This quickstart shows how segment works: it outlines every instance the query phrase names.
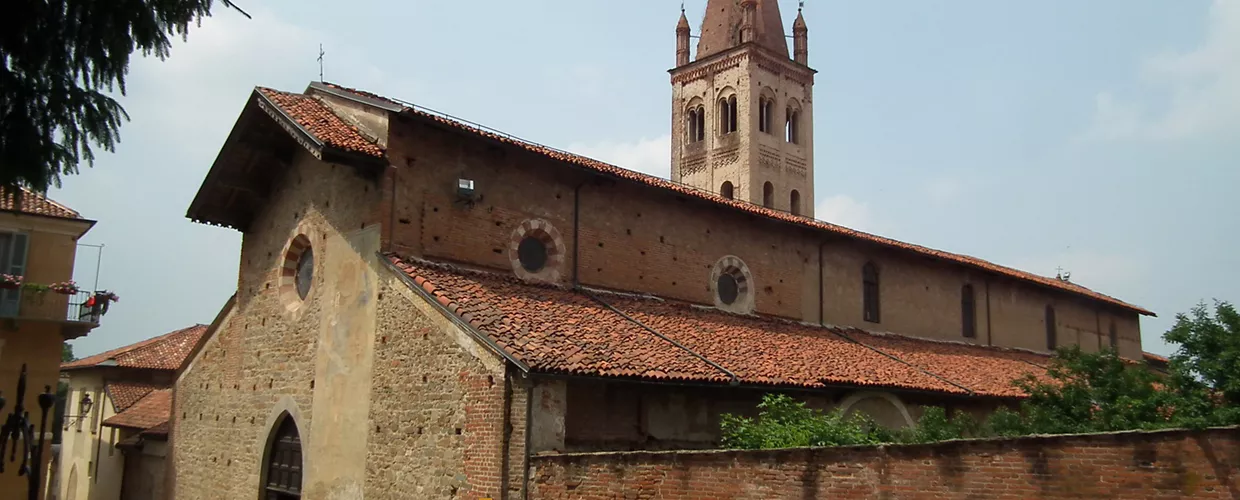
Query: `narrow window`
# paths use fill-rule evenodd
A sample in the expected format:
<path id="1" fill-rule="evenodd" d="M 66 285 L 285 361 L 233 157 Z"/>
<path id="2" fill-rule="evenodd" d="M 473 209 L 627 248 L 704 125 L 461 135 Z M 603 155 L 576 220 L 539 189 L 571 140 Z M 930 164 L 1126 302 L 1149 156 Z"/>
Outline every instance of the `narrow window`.
<path id="1" fill-rule="evenodd" d="M 799 112 L 789 107 L 787 111 L 786 128 L 786 139 L 788 143 L 796 144 L 799 140 Z"/>
<path id="2" fill-rule="evenodd" d="M 16 276 L 25 276 L 28 235 L 17 233 L 0 232 L 0 273 Z M 17 316 L 19 312 L 21 299 L 21 288 L 0 290 L 0 317 L 10 317 Z"/>
<path id="3" fill-rule="evenodd" d="M 733 184 L 729 181 L 725 181 L 722 185 L 720 191 L 720 195 L 728 199 L 733 199 Z"/>
<path id="4" fill-rule="evenodd" d="M 1057 347 L 1057 329 L 1055 312 L 1053 306 L 1047 304 L 1045 311 L 1046 334 L 1047 350 L 1054 351 Z"/>
<path id="5" fill-rule="evenodd" d="M 764 183 L 763 190 L 763 206 L 769 208 L 773 208 L 774 189 L 772 183 L 768 181 Z"/>
<path id="6" fill-rule="evenodd" d="M 967 284 L 962 287 L 962 296 L 961 300 L 962 314 L 962 335 L 966 338 L 976 338 L 976 326 L 975 299 L 973 287 Z"/>
<path id="7" fill-rule="evenodd" d="M 728 101 L 729 119 L 729 132 L 737 132 L 738 121 L 737 118 L 737 99 L 735 95 L 729 97 Z"/>
<path id="8" fill-rule="evenodd" d="M 1116 325 L 1114 319 L 1111 319 L 1109 327 L 1109 337 L 1110 345 L 1113 350 L 1118 350 L 1118 339 Z"/>
<path id="9" fill-rule="evenodd" d="M 772 98 L 766 101 L 765 106 L 765 130 L 768 134 L 773 132 L 773 111 L 774 99 Z"/>
<path id="10" fill-rule="evenodd" d="M 697 114 L 697 108 L 689 109 L 686 120 L 686 128 L 687 132 L 686 137 L 688 142 L 692 143 L 697 141 L 697 127 L 698 123 Z"/>
<path id="11" fill-rule="evenodd" d="M 759 113 L 758 122 L 758 126 L 759 132 L 766 132 L 765 121 L 765 97 L 759 97 L 758 109 Z"/>
<path id="12" fill-rule="evenodd" d="M 697 131 L 697 140 L 701 141 L 705 140 L 706 130 L 706 109 L 704 105 L 699 105 L 697 117 L 698 122 Z"/>
<path id="13" fill-rule="evenodd" d="M 795 215 L 801 215 L 800 204 L 800 195 L 798 191 L 794 189 L 790 194 L 790 211 Z"/>
<path id="14" fill-rule="evenodd" d="M 719 122 L 720 126 L 719 130 L 719 134 L 722 135 L 729 133 L 729 118 L 730 114 L 729 111 L 728 100 L 725 98 L 720 100 L 719 107 Z"/>
<path id="15" fill-rule="evenodd" d="M 867 262 L 863 268 L 863 319 L 868 322 L 879 323 L 880 318 L 879 274 L 877 268 L 873 262 Z"/>
<path id="16" fill-rule="evenodd" d="M 302 453 L 299 433 L 292 417 L 285 414 L 272 436 L 264 465 L 265 473 L 263 496 L 264 500 L 300 500 L 300 490 L 302 483 Z"/>

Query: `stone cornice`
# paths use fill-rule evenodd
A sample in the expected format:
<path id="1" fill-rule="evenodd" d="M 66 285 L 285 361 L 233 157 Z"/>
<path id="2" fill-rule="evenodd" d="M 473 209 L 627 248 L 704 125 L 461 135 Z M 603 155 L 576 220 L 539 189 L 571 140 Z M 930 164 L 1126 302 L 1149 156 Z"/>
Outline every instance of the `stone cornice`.
<path id="1" fill-rule="evenodd" d="M 731 49 L 671 70 L 671 80 L 673 84 L 684 83 L 702 78 L 709 74 L 736 67 L 747 61 L 754 61 L 760 68 L 803 85 L 812 85 L 816 71 L 793 60 L 774 55 L 767 49 L 752 43 L 745 43 Z"/>

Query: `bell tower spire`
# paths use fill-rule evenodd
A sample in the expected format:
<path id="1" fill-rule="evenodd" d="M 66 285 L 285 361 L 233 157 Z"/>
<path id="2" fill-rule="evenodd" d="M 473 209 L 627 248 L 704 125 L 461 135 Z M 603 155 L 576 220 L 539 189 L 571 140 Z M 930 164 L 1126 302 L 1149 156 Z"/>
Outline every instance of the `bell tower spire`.
<path id="1" fill-rule="evenodd" d="M 814 70 L 807 66 L 807 31 L 801 10 L 793 26 L 793 49 L 790 54 L 777 0 L 708 0 L 695 59 L 689 53 L 690 28 L 683 9 L 677 29 L 677 67 L 670 72 L 673 88 L 672 180 L 727 197 L 797 214 L 813 217 L 814 187 L 812 124 Z"/>

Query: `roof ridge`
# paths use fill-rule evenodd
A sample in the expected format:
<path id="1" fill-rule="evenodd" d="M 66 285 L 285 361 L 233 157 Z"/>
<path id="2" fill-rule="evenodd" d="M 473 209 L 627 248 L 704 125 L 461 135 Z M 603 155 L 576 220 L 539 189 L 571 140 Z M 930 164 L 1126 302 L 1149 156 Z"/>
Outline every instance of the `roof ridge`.
<path id="1" fill-rule="evenodd" d="M 359 90 L 324 82 L 328 86 L 363 97 L 382 100 L 404 106 L 407 111 L 497 140 L 510 143 L 547 156 L 601 172 L 620 176 L 652 186 L 679 191 L 685 190 L 697 197 L 758 215 L 806 226 L 923 254 L 945 260 L 1072 293 L 1085 296 L 1146 315 L 1157 316 L 1151 311 L 1078 284 L 1064 281 L 1007 266 L 965 254 L 946 251 L 853 229 L 829 222 L 767 208 L 751 203 L 727 199 L 708 191 L 629 169 L 574 153 L 544 145 L 415 104 Z"/>

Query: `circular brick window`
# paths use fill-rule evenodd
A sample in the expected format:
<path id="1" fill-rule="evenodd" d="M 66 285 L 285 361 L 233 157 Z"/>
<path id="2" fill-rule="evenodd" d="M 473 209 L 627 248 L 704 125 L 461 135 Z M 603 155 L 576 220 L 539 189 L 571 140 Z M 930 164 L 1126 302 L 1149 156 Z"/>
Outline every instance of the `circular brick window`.
<path id="1" fill-rule="evenodd" d="M 718 260 L 713 266 L 709 283 L 716 307 L 731 312 L 746 314 L 751 313 L 754 309 L 753 276 L 744 262 L 736 256 L 727 256 Z"/>
<path id="2" fill-rule="evenodd" d="M 546 265 L 548 257 L 548 249 L 546 243 L 536 236 L 526 236 L 520 242 L 518 248 L 518 258 L 522 267 L 527 271 L 536 273 L 542 270 Z"/>
<path id="3" fill-rule="evenodd" d="M 315 257 L 311 244 L 311 239 L 304 234 L 299 234 L 290 241 L 284 253 L 282 269 L 279 279 L 279 293 L 282 301 L 288 311 L 296 311 L 309 298 L 314 278 Z"/>
<path id="4" fill-rule="evenodd" d="M 565 259 L 566 249 L 563 239 L 558 230 L 547 221 L 540 219 L 530 219 L 521 223 L 513 232 L 510 238 L 508 248 L 508 256 L 514 272 L 523 280 L 546 282 L 559 282 Z"/>

